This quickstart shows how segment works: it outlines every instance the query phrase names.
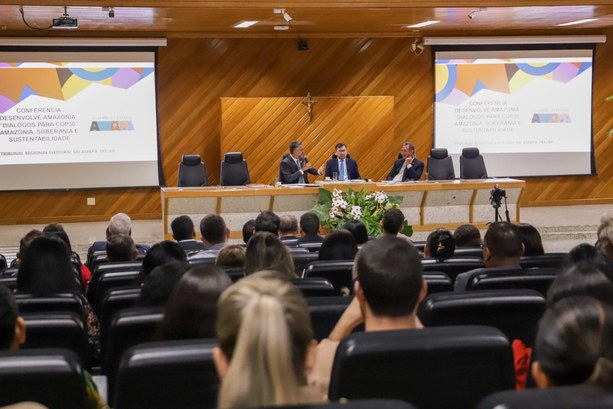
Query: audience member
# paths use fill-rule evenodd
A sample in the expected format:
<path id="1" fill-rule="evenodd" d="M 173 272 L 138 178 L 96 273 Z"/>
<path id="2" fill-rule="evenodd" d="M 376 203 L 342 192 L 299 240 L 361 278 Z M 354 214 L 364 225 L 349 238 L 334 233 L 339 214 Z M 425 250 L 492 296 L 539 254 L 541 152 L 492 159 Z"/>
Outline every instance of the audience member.
<path id="1" fill-rule="evenodd" d="M 166 240 L 155 244 L 147 253 L 143 260 L 141 272 L 143 280 L 152 272 L 154 268 L 173 261 L 186 261 L 186 255 L 185 253 L 179 244 L 173 241 Z"/>
<path id="2" fill-rule="evenodd" d="M 313 333 L 310 316 L 306 301 L 298 289 L 289 283 L 261 272 L 241 280 L 226 290 L 221 296 L 218 309 L 217 334 L 219 345 L 214 351 L 214 361 L 222 382 L 218 405 L 222 409 L 245 407 L 257 407 L 311 403 L 318 399 L 304 386 L 314 358 Z"/>
<path id="3" fill-rule="evenodd" d="M 216 214 L 210 214 L 203 217 L 200 223 L 200 230 L 203 243 L 207 249 L 192 255 L 188 258 L 192 260 L 209 259 L 214 260 L 219 250 L 225 246 L 230 235 L 230 231 L 227 227 L 223 218 Z"/>
<path id="4" fill-rule="evenodd" d="M 597 240 L 595 246 L 607 257 L 613 261 L 613 215 L 609 214 L 602 217 L 597 232 Z"/>
<path id="5" fill-rule="evenodd" d="M 203 338 L 215 338 L 215 327 L 217 315 L 217 303 L 222 292 L 232 284 L 230 278 L 221 270 L 215 267 L 207 265 L 196 265 L 189 269 L 181 278 L 170 295 L 166 307 L 163 319 L 159 328 L 157 338 L 163 340 L 173 340 Z"/>
<path id="6" fill-rule="evenodd" d="M 355 297 L 344 313 L 327 339 L 322 340 L 318 346 L 315 366 L 308 383 L 318 388 L 319 394 L 327 394 L 334 355 L 338 345 L 343 338 L 351 333 L 356 326 L 364 322 L 366 332 L 374 331 L 423 328 L 417 316 L 417 306 L 427 295 L 427 285 L 422 274 L 423 268 L 420 255 L 416 248 L 404 239 L 387 235 L 365 244 L 356 256 L 354 271 L 357 277 L 354 287 Z"/>
<path id="7" fill-rule="evenodd" d="M 182 276 L 189 267 L 189 264 L 185 261 L 172 261 L 156 267 L 145 278 L 142 286 L 142 290 L 138 304 L 141 306 L 154 307 L 160 307 L 165 306 L 171 293 Z"/>
<path id="8" fill-rule="evenodd" d="M 173 237 L 186 252 L 189 253 L 207 249 L 206 248 L 203 242 L 195 239 L 196 234 L 194 224 L 191 218 L 186 215 L 182 215 L 175 218 L 171 223 L 171 229 L 173 233 Z"/>
<path id="9" fill-rule="evenodd" d="M 455 249 L 455 243 L 452 234 L 449 230 L 440 228 L 435 230 L 428 235 L 424 249 L 424 256 L 436 259 L 436 260 L 441 262 L 451 257 L 453 257 Z"/>
<path id="10" fill-rule="evenodd" d="M 18 252 L 16 253 L 16 257 L 14 261 L 14 265 L 10 265 L 13 267 L 18 267 L 21 261 L 25 256 L 31 242 L 36 238 L 41 236 L 42 232 L 38 230 L 34 229 L 28 232 L 25 236 L 21 238 Z"/>
<path id="11" fill-rule="evenodd" d="M 381 222 L 381 226 L 384 234 L 395 236 L 403 230 L 403 225 L 405 218 L 404 214 L 400 209 L 396 208 L 386 209 Z"/>
<path id="12" fill-rule="evenodd" d="M 482 247 L 482 242 L 479 230 L 474 225 L 470 224 L 465 224 L 456 228 L 453 234 L 453 236 L 456 248 L 471 247 Z"/>
<path id="13" fill-rule="evenodd" d="M 135 243 L 129 235 L 123 234 L 111 235 L 107 240 L 107 260 L 110 262 L 128 262 L 137 260 L 138 254 Z"/>
<path id="14" fill-rule="evenodd" d="M 280 227 L 280 217 L 273 212 L 269 211 L 263 211 L 255 218 L 255 233 L 262 232 L 268 232 L 278 236 Z"/>
<path id="15" fill-rule="evenodd" d="M 23 343 L 25 343 L 27 330 L 25 321 L 19 314 L 18 307 L 12 292 L 4 286 L 0 286 L 0 350 L 17 351 Z M 104 401 L 100 396 L 92 377 L 88 372 L 82 372 L 85 378 L 87 398 L 85 409 L 109 409 L 108 405 Z M 5 409 L 37 409 L 39 406 L 24 403 L 5 407 Z"/>
<path id="16" fill-rule="evenodd" d="M 609 278 L 595 266 L 585 262 L 581 262 L 566 269 L 560 274 L 555 279 L 549 288 L 547 294 L 547 302 L 550 307 L 562 299 L 576 296 L 588 296 L 596 299 L 604 303 L 613 304 L 613 284 Z"/>
<path id="17" fill-rule="evenodd" d="M 496 222 L 489 225 L 483 240 L 483 257 L 485 265 L 489 272 L 503 274 L 513 271 L 521 270 L 520 261 L 524 247 L 518 234 L 516 225 L 506 222 Z M 458 274 L 453 288 L 457 291 L 464 291 L 471 278 L 477 273 L 483 271 L 481 268 Z"/>
<path id="18" fill-rule="evenodd" d="M 220 250 L 217 255 L 215 265 L 218 267 L 242 267 L 244 266 L 246 250 L 244 246 L 240 245 L 227 245 Z"/>
<path id="19" fill-rule="evenodd" d="M 584 243 L 576 246 L 572 249 L 569 252 L 564 258 L 562 263 L 563 271 L 577 264 L 584 262 L 594 266 L 609 277 L 609 278 L 613 283 L 613 260 L 608 259 L 603 253 L 594 246 L 586 243 Z"/>
<path id="20" fill-rule="evenodd" d="M 245 259 L 245 275 L 250 275 L 259 271 L 268 270 L 278 271 L 284 278 L 289 279 L 297 278 L 293 261 L 289 250 L 280 240 L 276 235 L 268 232 L 259 232 L 254 235 L 247 244 Z"/>
<path id="21" fill-rule="evenodd" d="M 280 217 L 279 233 L 279 237 L 283 244 L 289 247 L 299 247 L 298 240 L 298 222 L 295 216 L 289 215 L 284 215 Z"/>
<path id="22" fill-rule="evenodd" d="M 117 213 L 111 217 L 109 224 L 106 230 L 106 238 L 118 234 L 126 234 L 131 236 L 132 231 L 131 228 L 131 219 L 126 213 Z M 102 241 L 96 241 L 89 247 L 87 255 L 87 260 L 89 260 L 94 252 L 106 250 L 107 240 Z M 136 245 L 138 252 L 144 254 L 149 250 L 150 246 L 141 243 L 137 243 Z"/>
<path id="23" fill-rule="evenodd" d="M 302 236 L 298 238 L 299 244 L 310 243 L 319 243 L 323 242 L 323 237 L 319 236 L 320 226 L 320 221 L 317 215 L 311 212 L 307 212 L 302 215 L 300 219 L 300 228 Z"/>
<path id="24" fill-rule="evenodd" d="M 253 235 L 255 231 L 255 219 L 251 219 L 246 222 L 245 223 L 242 228 L 242 233 L 243 241 L 246 245 L 247 244 L 249 240 Z"/>
<path id="25" fill-rule="evenodd" d="M 353 235 L 345 229 L 338 229 L 332 231 L 324 238 L 318 254 L 318 260 L 353 260 L 358 251 L 357 244 Z"/>
<path id="26" fill-rule="evenodd" d="M 62 225 L 56 223 L 52 223 L 44 227 L 42 232 L 47 234 L 51 234 L 55 235 L 61 239 L 65 243 L 68 248 L 70 255 L 72 264 L 79 274 L 81 278 L 81 288 L 84 290 L 87 284 L 90 280 L 92 274 L 88 267 L 82 263 L 78 254 L 72 250 L 71 242 L 68 235 Z"/>
<path id="27" fill-rule="evenodd" d="M 538 360 L 533 363 L 532 368 L 533 377 L 539 387 L 563 386 L 585 384 L 610 388 L 613 381 L 613 345 L 611 341 L 613 337 L 613 311 L 610 306 L 592 298 L 584 297 L 572 297 L 561 300 L 546 311 L 540 323 L 535 344 L 535 354 Z"/>
<path id="28" fill-rule="evenodd" d="M 517 226 L 517 230 L 519 234 L 521 240 L 524 246 L 523 256 L 539 256 L 545 254 L 542 241 L 540 234 L 537 229 L 533 226 L 527 223 L 519 223 Z"/>
<path id="29" fill-rule="evenodd" d="M 368 236 L 367 230 L 365 226 L 361 221 L 357 220 L 349 220 L 344 224 L 342 228 L 349 231 L 353 235 L 358 246 L 360 246 L 368 241 L 369 237 Z"/>

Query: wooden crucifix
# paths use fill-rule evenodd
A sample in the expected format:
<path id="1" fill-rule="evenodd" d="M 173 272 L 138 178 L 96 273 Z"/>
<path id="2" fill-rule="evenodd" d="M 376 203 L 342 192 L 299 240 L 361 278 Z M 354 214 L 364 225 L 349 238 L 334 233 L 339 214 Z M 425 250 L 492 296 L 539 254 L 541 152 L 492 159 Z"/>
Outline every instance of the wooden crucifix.
<path id="1" fill-rule="evenodd" d="M 307 112 L 309 120 L 309 124 L 310 123 L 312 122 L 313 110 L 313 106 L 317 101 L 311 98 L 310 92 L 308 92 L 307 97 L 302 100 L 302 104 L 304 104 L 307 108 Z"/>

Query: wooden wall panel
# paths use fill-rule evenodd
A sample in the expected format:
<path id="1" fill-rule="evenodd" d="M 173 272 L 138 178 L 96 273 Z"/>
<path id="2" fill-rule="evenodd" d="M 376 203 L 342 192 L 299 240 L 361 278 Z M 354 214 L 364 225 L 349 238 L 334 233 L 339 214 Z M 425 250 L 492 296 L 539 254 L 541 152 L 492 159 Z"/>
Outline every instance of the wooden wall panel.
<path id="1" fill-rule="evenodd" d="M 345 142 L 352 157 L 357 160 L 361 177 L 379 180 L 385 176 L 389 170 L 389 158 L 397 150 L 394 145 L 394 104 L 393 97 L 321 97 L 314 95 L 312 123 L 308 122 L 307 107 L 303 104 L 304 98 L 222 98 L 221 106 L 222 116 L 221 143 L 221 153 L 232 151 L 241 151 L 248 164 L 252 183 L 270 184 L 278 177 L 279 169 L 278 164 L 283 154 L 288 152 L 290 141 L 300 140 L 305 148 L 305 154 L 316 169 L 329 160 L 337 143 L 347 140 L 352 142 Z M 323 177 L 314 178 L 310 176 L 310 181 L 323 179 Z M 373 149 L 375 145 L 382 149 Z"/>
<path id="2" fill-rule="evenodd" d="M 373 149 L 389 150 L 394 155 L 404 139 L 416 143 L 418 157 L 424 161 L 432 144 L 433 126 L 433 65 L 429 49 L 418 58 L 409 52 L 410 38 L 308 39 L 310 51 L 298 52 L 296 39 L 195 39 L 171 38 L 167 47 L 161 48 L 158 57 L 158 118 L 163 169 L 168 186 L 176 185 L 179 159 L 183 153 L 201 153 L 207 166 L 210 184 L 217 184 L 219 179 L 221 118 L 221 97 L 303 97 L 309 92 L 315 96 L 389 96 L 394 98 L 394 142 L 392 147 L 375 145 Z M 34 223 L 52 221 L 104 220 L 117 211 L 124 211 L 136 218 L 158 217 L 162 214 L 158 189 L 98 189 L 88 190 L 45 192 L 0 192 L 0 223 Z M 522 200 L 523 204 L 590 203 L 613 202 L 613 138 L 605 136 L 613 126 L 613 102 L 604 102 L 606 95 L 613 94 L 611 83 L 613 76 L 613 45 L 610 41 L 596 47 L 593 121 L 597 176 L 545 178 L 529 178 Z M 97 197 L 97 206 L 86 206 L 86 197 Z M 613 39 L 613 30 L 602 32 Z M 350 135 L 343 141 L 352 147 Z M 386 166 L 391 166 L 392 156 Z"/>

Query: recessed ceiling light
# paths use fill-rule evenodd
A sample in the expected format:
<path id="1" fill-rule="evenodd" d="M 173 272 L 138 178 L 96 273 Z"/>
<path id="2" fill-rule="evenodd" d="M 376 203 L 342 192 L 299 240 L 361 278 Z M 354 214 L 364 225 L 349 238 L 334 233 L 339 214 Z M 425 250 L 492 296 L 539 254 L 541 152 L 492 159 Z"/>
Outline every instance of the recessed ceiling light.
<path id="1" fill-rule="evenodd" d="M 289 30 L 289 26 L 285 25 L 275 25 L 274 28 L 275 31 L 284 31 Z"/>
<path id="2" fill-rule="evenodd" d="M 252 26 L 258 23 L 260 21 L 243 21 L 239 23 L 238 23 L 233 26 L 235 28 L 247 28 Z"/>
<path id="3" fill-rule="evenodd" d="M 425 21 L 420 23 L 404 26 L 407 28 L 419 28 L 435 24 L 439 23 L 441 21 L 435 20 L 431 20 L 429 21 Z"/>
<path id="4" fill-rule="evenodd" d="M 555 26 L 567 26 L 581 24 L 590 22 L 598 20 L 597 18 L 592 18 L 590 19 L 585 19 L 573 21 L 565 23 L 558 24 Z"/>

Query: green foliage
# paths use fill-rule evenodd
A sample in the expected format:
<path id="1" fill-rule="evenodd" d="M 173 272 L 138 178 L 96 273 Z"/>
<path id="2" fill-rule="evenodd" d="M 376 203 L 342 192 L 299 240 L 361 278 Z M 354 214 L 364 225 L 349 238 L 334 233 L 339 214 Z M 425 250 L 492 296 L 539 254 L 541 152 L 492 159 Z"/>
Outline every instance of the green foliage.
<path id="1" fill-rule="evenodd" d="M 360 220 L 365 226 L 369 236 L 380 236 L 382 233 L 380 225 L 384 212 L 388 209 L 393 208 L 399 208 L 403 198 L 402 196 L 388 196 L 383 192 L 370 192 L 363 189 L 357 192 L 350 188 L 345 192 L 336 189 L 332 192 L 320 187 L 318 203 L 310 210 L 319 217 L 322 225 L 330 229 L 334 229 L 341 228 L 348 220 L 355 219 Z M 413 232 L 411 225 L 405 220 L 403 226 L 403 234 L 411 236 Z"/>

